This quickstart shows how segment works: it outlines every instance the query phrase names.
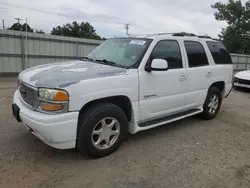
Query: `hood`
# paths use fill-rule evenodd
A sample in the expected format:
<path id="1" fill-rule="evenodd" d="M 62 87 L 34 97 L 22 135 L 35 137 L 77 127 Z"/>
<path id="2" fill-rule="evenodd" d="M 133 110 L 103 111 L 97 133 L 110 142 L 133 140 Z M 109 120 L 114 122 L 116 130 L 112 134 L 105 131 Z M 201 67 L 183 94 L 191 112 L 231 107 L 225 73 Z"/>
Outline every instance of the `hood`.
<path id="1" fill-rule="evenodd" d="M 56 63 L 43 65 L 30 68 L 23 71 L 19 74 L 19 80 L 32 86 L 37 87 L 59 88 L 63 88 L 79 82 L 84 80 L 105 77 L 113 76 L 123 74 L 126 72 L 126 68 L 120 68 L 107 65 L 99 64 L 93 62 L 83 61 L 70 61 L 68 62 Z"/>
<path id="2" fill-rule="evenodd" d="M 250 70 L 244 70 L 246 71 L 242 71 L 235 74 L 235 77 L 242 79 L 250 80 Z"/>

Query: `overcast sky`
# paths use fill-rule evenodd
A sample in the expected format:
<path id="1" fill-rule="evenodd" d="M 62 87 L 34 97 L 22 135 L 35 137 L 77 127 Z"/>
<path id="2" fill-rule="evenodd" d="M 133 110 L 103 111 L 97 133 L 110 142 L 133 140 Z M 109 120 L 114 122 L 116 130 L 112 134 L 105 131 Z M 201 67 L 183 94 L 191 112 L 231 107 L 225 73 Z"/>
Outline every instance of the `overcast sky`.
<path id="1" fill-rule="evenodd" d="M 207 34 L 216 37 L 220 32 L 222 28 L 226 26 L 226 23 L 216 21 L 213 14 L 215 10 L 211 9 L 211 5 L 218 0 L 38 0 L 0 0 L 0 18 L 5 20 L 6 27 L 8 27 L 15 22 L 14 18 L 17 17 L 24 19 L 20 22 L 24 23 L 26 17 L 28 18 L 28 22 L 32 28 L 38 29 L 42 29 L 46 32 L 49 33 L 53 27 L 74 21 L 88 21 L 94 26 L 98 34 L 104 37 L 111 37 L 125 34 L 124 25 L 126 23 L 131 23 L 129 33 L 134 34 L 140 34 L 166 32 L 176 32 L 181 31 L 192 32 L 198 34 Z M 222 2 L 226 2 L 228 0 L 221 0 Z"/>

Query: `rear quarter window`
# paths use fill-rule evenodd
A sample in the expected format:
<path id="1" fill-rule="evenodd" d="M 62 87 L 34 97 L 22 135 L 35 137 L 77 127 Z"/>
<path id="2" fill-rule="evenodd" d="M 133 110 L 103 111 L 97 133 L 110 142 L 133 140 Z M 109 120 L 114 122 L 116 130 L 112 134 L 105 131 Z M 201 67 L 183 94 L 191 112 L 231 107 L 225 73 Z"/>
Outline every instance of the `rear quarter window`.
<path id="1" fill-rule="evenodd" d="M 232 60 L 230 55 L 227 51 L 224 45 L 220 42 L 206 41 L 208 42 L 206 42 L 211 53 L 214 60 L 215 64 L 232 64 Z"/>

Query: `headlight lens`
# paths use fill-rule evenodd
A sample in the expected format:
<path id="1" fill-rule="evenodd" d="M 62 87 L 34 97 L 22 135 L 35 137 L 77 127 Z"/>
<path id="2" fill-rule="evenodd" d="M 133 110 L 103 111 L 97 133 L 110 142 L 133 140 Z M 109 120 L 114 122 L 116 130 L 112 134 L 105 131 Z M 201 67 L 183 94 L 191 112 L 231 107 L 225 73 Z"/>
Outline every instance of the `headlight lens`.
<path id="1" fill-rule="evenodd" d="M 43 111 L 52 112 L 62 113 L 68 111 L 68 106 L 69 96 L 67 92 L 63 90 L 51 89 L 44 88 L 40 88 L 38 91 L 38 101 L 39 109 Z"/>
<path id="2" fill-rule="evenodd" d="M 40 88 L 38 92 L 38 98 L 43 100 L 56 101 L 68 101 L 69 99 L 68 93 L 67 92 L 62 90 L 48 89 L 44 88 Z"/>
<path id="3" fill-rule="evenodd" d="M 239 79 L 236 77 L 234 77 L 233 80 L 233 82 L 238 82 Z"/>

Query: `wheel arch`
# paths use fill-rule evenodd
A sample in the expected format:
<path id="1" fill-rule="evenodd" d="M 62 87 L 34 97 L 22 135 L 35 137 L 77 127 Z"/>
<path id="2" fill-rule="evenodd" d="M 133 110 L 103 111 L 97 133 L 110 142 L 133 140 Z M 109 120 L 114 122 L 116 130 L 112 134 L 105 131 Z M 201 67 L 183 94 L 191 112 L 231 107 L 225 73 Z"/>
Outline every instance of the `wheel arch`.
<path id="1" fill-rule="evenodd" d="M 94 105 L 102 103 L 111 103 L 118 106 L 123 110 L 127 117 L 128 121 L 131 121 L 133 114 L 132 104 L 130 98 L 124 95 L 115 95 L 117 96 L 112 96 L 108 97 L 100 98 L 90 101 L 84 105 L 82 107 L 79 112 L 78 118 L 77 133 L 77 137 L 78 135 L 78 134 L 80 126 L 79 122 L 80 118 L 80 116 L 86 113 L 88 109 Z"/>
<path id="2" fill-rule="evenodd" d="M 218 88 L 221 92 L 222 96 L 224 96 L 225 89 L 225 85 L 226 85 L 224 81 L 217 81 L 213 83 L 209 88 L 209 89 L 213 87 L 214 87 Z"/>

